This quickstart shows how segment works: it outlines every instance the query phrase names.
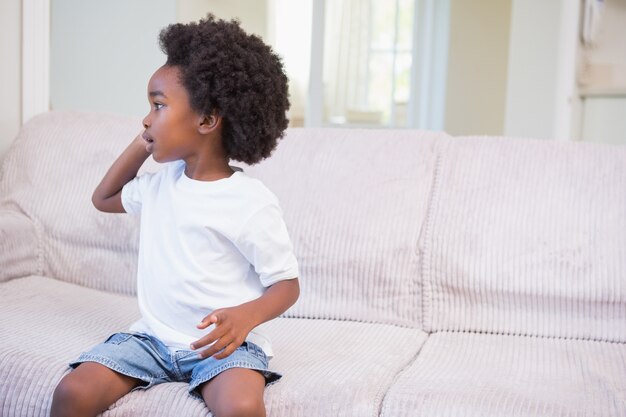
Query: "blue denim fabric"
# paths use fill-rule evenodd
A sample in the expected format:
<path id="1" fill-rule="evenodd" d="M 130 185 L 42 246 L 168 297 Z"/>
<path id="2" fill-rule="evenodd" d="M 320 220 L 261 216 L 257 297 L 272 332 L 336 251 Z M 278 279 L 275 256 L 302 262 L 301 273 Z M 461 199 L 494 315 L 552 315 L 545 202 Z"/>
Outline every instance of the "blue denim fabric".
<path id="1" fill-rule="evenodd" d="M 166 382 L 189 382 L 189 392 L 193 395 L 200 397 L 196 389 L 201 384 L 211 379 L 220 373 L 232 367 L 254 369 L 262 373 L 266 381 L 266 386 L 277 382 L 283 375 L 268 370 L 268 360 L 266 355 L 260 347 L 253 343 L 246 341 L 234 352 L 226 358 L 219 360 L 212 357 L 200 359 L 197 351 L 187 350 L 179 350 L 173 353 L 157 338 L 143 333 L 115 333 L 102 343 L 97 345 L 87 352 L 82 353 L 77 360 L 70 363 L 69 367 L 76 368 L 81 362 L 97 362 L 119 373 L 139 379 L 147 383 L 133 389 L 146 389 L 154 385 Z"/>

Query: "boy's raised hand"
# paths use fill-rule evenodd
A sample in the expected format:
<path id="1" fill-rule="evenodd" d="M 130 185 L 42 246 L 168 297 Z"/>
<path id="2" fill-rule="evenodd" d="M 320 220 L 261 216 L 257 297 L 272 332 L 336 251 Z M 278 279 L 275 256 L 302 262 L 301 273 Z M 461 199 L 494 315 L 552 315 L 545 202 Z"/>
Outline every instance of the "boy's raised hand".
<path id="1" fill-rule="evenodd" d="M 146 149 L 145 141 L 142 137 L 144 130 L 142 130 L 118 157 L 111 166 L 93 193 L 92 198 L 93 205 L 100 211 L 112 213 L 126 213 L 121 201 L 121 196 L 122 188 L 137 175 L 138 171 L 150 154 Z"/>
<path id="2" fill-rule="evenodd" d="M 215 328 L 210 333 L 191 344 L 191 349 L 195 350 L 215 342 L 212 346 L 198 353 L 202 360 L 212 356 L 217 359 L 224 359 L 235 351 L 245 340 L 248 334 L 255 326 L 250 313 L 244 306 L 238 306 L 234 307 L 226 308 L 215 310 L 204 318 L 197 328 L 204 329 L 215 323 Z"/>

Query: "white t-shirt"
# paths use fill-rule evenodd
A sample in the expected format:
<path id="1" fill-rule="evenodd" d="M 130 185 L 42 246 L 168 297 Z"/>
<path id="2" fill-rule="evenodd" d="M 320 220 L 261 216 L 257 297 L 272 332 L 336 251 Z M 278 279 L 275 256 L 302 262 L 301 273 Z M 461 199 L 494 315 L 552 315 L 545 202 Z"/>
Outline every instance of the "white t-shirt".
<path id="1" fill-rule="evenodd" d="M 298 266 L 277 197 L 259 181 L 246 175 L 240 168 L 232 167 L 235 171 L 230 177 L 214 181 L 200 181 L 191 179 L 184 174 L 185 164 L 182 160 L 169 163 L 156 173 L 146 173 L 130 181 L 122 188 L 121 199 L 125 212 L 141 214 L 137 293 L 142 318 L 131 326 L 130 331 L 149 333 L 161 339 L 170 350 L 189 349 L 190 343 L 201 338 L 214 329 L 214 325 L 202 330 L 196 328 L 203 318 L 216 309 L 235 306 L 259 298 L 269 286 L 279 281 L 299 277 Z M 246 339 L 260 346 L 269 357 L 273 356 L 271 342 L 260 325 L 250 332 Z"/>

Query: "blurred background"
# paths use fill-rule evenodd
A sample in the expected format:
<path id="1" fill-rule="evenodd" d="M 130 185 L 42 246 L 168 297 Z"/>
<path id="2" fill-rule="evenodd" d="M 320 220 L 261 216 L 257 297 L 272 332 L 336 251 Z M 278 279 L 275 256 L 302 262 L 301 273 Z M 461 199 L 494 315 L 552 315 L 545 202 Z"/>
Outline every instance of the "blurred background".
<path id="1" fill-rule="evenodd" d="M 0 157 L 4 154 L 22 124 L 37 114 L 51 109 L 108 112 L 142 117 L 149 109 L 145 91 L 150 76 L 165 60 L 157 41 L 159 31 L 170 23 L 196 21 L 210 12 L 223 19 L 239 19 L 244 30 L 257 34 L 281 56 L 290 80 L 290 126 L 316 127 L 403 128 L 443 130 L 453 135 L 497 135 L 626 144 L 626 0 L 106 0 L 1 0 L 0 5 L 0 52 L 3 99 L 0 103 Z"/>

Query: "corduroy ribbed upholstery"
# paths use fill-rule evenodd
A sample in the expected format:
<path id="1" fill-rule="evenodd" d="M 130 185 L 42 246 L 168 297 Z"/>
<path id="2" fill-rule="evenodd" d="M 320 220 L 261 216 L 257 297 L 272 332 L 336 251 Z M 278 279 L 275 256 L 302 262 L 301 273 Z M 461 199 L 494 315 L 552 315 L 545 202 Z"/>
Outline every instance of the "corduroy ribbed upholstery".
<path id="1" fill-rule="evenodd" d="M 381 138 L 379 132 L 368 130 L 316 130 L 291 129 L 270 159 L 252 167 L 233 162 L 264 182 L 279 198 L 300 265 L 302 294 L 298 303 L 286 316 L 291 317 L 346 319 L 419 327 L 421 323 L 421 290 L 417 242 L 427 207 L 437 153 L 435 141 L 446 134 L 426 131 L 392 131 Z M 126 215 L 99 213 L 91 204 L 91 194 L 110 165 L 139 131 L 140 119 L 71 112 L 51 112 L 36 117 L 24 127 L 3 166 L 3 189 L 0 205 L 18 205 L 28 217 L 42 225 L 44 275 L 93 288 L 134 295 L 138 231 L 138 219 Z M 151 158 L 140 171 L 159 169 Z M 381 289 L 385 297 L 377 296 Z"/>
<path id="2" fill-rule="evenodd" d="M 298 303 L 287 313 L 287 317 L 302 317 L 356 320 L 413 327 L 421 327 L 422 301 L 420 271 L 420 256 L 417 244 L 426 213 L 439 151 L 437 140 L 447 136 L 441 133 L 401 130 L 386 131 L 333 129 L 293 129 L 279 145 L 272 157 L 256 166 L 246 168 L 247 172 L 263 181 L 279 198 L 300 265 L 302 296 Z"/>
<path id="3" fill-rule="evenodd" d="M 301 269 L 301 299 L 286 314 L 267 325 L 276 353 L 269 365 L 285 377 L 265 390 L 268 416 L 425 416 L 583 416 L 626 417 L 626 147 L 501 138 L 452 138 L 443 133 L 405 130 L 291 129 L 270 159 L 244 170 L 262 180 L 279 197 Z M 114 159 L 140 130 L 140 120 L 113 115 L 71 112 L 51 112 L 34 118 L 23 128 L 0 169 L 0 405 L 0 417 L 46 416 L 55 385 L 68 370 L 67 362 L 116 331 L 123 331 L 136 319 L 135 280 L 138 222 L 129 216 L 98 213 L 90 204 L 91 193 Z M 126 395 L 104 413 L 102 417 L 167 416 L 196 417 L 210 415 L 202 402 L 186 394 L 185 383 L 171 383 Z M 140 171 L 159 169 L 151 160 Z"/>
<path id="4" fill-rule="evenodd" d="M 426 254 L 424 262 L 424 283 L 430 302 L 425 314 L 424 329 L 428 331 L 455 330 L 574 338 L 626 342 L 626 146 L 615 146 L 490 137 L 459 137 L 445 148 L 433 193 L 433 201 L 422 245 Z"/>
<path id="5" fill-rule="evenodd" d="M 140 120 L 117 115 L 70 112 L 48 112 L 35 117 L 24 126 L 6 156 L 0 171 L 0 208 L 16 208 L 41 229 L 40 241 L 43 275 L 94 288 L 131 295 L 135 293 L 136 256 L 138 240 L 138 220 L 130 216 L 100 213 L 91 204 L 91 194 L 113 161 L 139 132 L 141 127 Z M 150 159 L 141 170 L 154 169 L 158 165 Z"/>
<path id="6" fill-rule="evenodd" d="M 272 369 L 284 374 L 283 380 L 266 388 L 266 404 L 268 415 L 302 417 L 314 415 L 327 416 L 377 416 L 382 399 L 398 373 L 413 361 L 426 337 L 426 333 L 398 326 L 341 321 L 278 318 L 266 327 L 278 355 L 269 363 Z M 0 416 L 46 417 L 56 383 L 69 371 L 67 364 L 78 356 L 81 351 L 103 341 L 111 332 L 122 331 L 138 318 L 138 306 L 135 298 L 96 290 L 46 277 L 32 276 L 9 281 L 0 287 L 0 336 Z M 172 416 L 199 417 L 209 414 L 204 402 L 186 394 L 187 383 L 170 383 L 143 391 L 133 392 L 119 400 L 102 417 Z M 368 379 L 377 383 L 364 384 Z M 394 350 L 387 349 L 392 343 Z"/>
<path id="7" fill-rule="evenodd" d="M 0 417 L 47 417 L 55 386 L 64 374 L 69 370 L 67 364 L 78 356 L 80 352 L 104 340 L 108 334 L 130 325 L 139 316 L 137 302 L 131 297 L 95 290 L 43 276 L 29 276 L 8 281 L 0 287 L 0 380 Z"/>
<path id="8" fill-rule="evenodd" d="M 43 259 L 40 242 L 41 240 L 34 222 L 19 211 L 19 207 L 11 210 L 6 209 L 4 210 L 0 209 L 0 266 L 0 282 L 33 274 L 40 273 L 43 268 Z"/>
<path id="9" fill-rule="evenodd" d="M 454 332 L 437 332 L 429 336 L 415 362 L 403 372 L 385 397 L 381 415 L 385 417 L 417 417 L 428 416 L 465 417 L 469 416 L 494 417 L 526 417 L 547 416 L 551 417 L 606 416 L 620 417 L 626 415 L 626 345 L 622 343 L 600 342 L 586 340 Z"/>

